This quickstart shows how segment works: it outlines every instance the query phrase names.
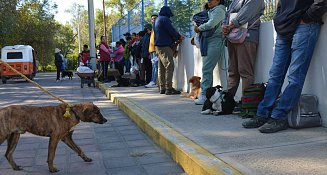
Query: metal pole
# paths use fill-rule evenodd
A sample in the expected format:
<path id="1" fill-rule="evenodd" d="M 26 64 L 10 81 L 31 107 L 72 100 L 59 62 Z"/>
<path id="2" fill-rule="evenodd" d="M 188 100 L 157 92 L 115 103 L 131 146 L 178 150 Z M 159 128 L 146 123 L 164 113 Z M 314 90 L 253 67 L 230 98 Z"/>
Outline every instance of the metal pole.
<path id="1" fill-rule="evenodd" d="M 95 30 L 94 17 L 94 5 L 93 0 L 88 0 L 88 11 L 89 19 L 89 31 L 90 49 L 90 53 L 92 69 L 95 70 L 96 70 L 96 58 L 95 41 L 94 34 Z"/>
<path id="2" fill-rule="evenodd" d="M 141 21 L 142 26 L 142 30 L 144 30 L 144 0 L 141 1 L 142 11 L 142 23 Z"/>
<path id="3" fill-rule="evenodd" d="M 81 44 L 80 29 L 80 10 L 78 7 L 78 18 L 77 16 L 78 24 L 78 32 L 77 30 L 78 34 L 78 48 L 79 46 L 78 50 L 79 48 L 79 53 L 81 53 Z"/>
<path id="4" fill-rule="evenodd" d="M 128 11 L 128 32 L 130 32 L 130 11 Z"/>
<path id="5" fill-rule="evenodd" d="M 104 36 L 107 36 L 107 32 L 106 21 L 105 6 L 105 1 L 103 0 L 103 14 L 104 28 Z"/>

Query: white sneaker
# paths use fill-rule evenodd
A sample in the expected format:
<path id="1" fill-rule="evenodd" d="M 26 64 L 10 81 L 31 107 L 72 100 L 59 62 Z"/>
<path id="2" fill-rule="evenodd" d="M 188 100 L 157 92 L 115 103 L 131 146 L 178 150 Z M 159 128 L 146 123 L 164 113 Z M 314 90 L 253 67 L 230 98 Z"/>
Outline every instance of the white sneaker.
<path id="1" fill-rule="evenodd" d="M 145 85 L 146 88 L 152 88 L 157 87 L 156 83 L 155 83 L 151 81 L 149 84 Z"/>
<path id="2" fill-rule="evenodd" d="M 206 99 L 206 97 L 202 95 L 200 95 L 198 99 L 194 100 L 195 104 L 198 105 L 203 105 L 205 103 Z"/>
<path id="3" fill-rule="evenodd" d="M 56 80 L 56 82 L 60 82 L 60 80 Z"/>

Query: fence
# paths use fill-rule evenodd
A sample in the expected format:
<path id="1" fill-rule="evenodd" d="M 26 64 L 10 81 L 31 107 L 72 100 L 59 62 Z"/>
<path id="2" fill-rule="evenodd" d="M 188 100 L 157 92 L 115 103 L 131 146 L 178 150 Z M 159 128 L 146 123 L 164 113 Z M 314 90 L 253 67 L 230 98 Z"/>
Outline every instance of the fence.
<path id="1" fill-rule="evenodd" d="M 145 23 L 150 23 L 150 16 L 154 13 L 158 13 L 159 9 L 163 4 L 163 2 L 156 4 L 153 3 L 153 0 L 141 0 L 133 9 L 129 10 L 125 16 L 119 20 L 116 24 L 112 26 L 112 41 L 117 41 L 121 38 L 124 38 L 123 34 L 127 32 L 133 33 L 133 32 L 137 33 L 142 30 Z M 206 2 L 202 0 L 185 1 L 187 0 L 172 0 L 168 2 L 168 6 L 170 6 L 175 15 L 172 19 L 174 25 L 179 32 L 185 36 L 190 37 L 193 35 L 193 31 L 190 19 L 193 14 L 200 11 L 202 2 Z M 265 9 L 264 13 L 262 17 L 262 21 L 270 21 L 275 13 L 277 4 L 277 0 L 265 0 Z M 226 6 L 229 6 L 232 0 L 226 0 Z"/>

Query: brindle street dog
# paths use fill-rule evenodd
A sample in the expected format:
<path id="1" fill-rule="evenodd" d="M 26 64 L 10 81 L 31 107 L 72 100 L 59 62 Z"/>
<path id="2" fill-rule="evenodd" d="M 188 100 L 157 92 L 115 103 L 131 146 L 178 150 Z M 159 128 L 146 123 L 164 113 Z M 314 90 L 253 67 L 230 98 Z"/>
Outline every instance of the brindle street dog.
<path id="1" fill-rule="evenodd" d="M 21 134 L 25 133 L 26 131 L 36 135 L 50 137 L 48 149 L 48 157 L 47 161 L 50 172 L 54 173 L 59 171 L 54 165 L 53 163 L 58 142 L 61 140 L 80 156 L 85 162 L 90 162 L 93 160 L 86 156 L 79 146 L 78 147 L 72 138 L 73 131 L 73 127 L 77 125 L 80 121 L 87 122 L 92 122 L 102 124 L 108 121 L 102 116 L 98 107 L 92 103 L 82 103 L 71 106 L 71 118 L 65 118 L 64 114 L 66 111 L 66 105 L 40 107 L 34 106 L 16 105 L 7 107 L 0 109 L 0 146 L 7 139 L 7 148 L 5 156 L 14 170 L 22 170 L 22 168 L 15 163 L 13 159 L 13 153 L 16 147 Z"/>

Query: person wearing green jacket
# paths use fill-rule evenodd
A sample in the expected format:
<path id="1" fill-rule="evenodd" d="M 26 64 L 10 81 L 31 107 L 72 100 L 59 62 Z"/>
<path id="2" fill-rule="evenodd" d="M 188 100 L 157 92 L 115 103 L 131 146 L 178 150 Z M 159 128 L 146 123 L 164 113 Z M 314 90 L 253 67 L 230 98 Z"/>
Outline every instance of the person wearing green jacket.
<path id="1" fill-rule="evenodd" d="M 131 42 L 132 38 L 129 36 L 126 37 L 127 43 L 125 46 L 124 51 L 125 67 L 125 74 L 129 74 L 130 72 L 131 65 L 130 56 L 131 56 L 130 47 L 129 43 Z"/>
<path id="2" fill-rule="evenodd" d="M 207 4 L 208 4 L 209 9 L 208 11 L 209 21 L 199 26 L 195 26 L 194 29 L 195 33 L 204 32 L 216 28 L 215 32 L 211 36 L 207 36 L 207 42 L 203 43 L 207 45 L 201 47 L 207 47 L 207 55 L 202 57 L 202 70 L 201 89 L 201 93 L 198 99 L 194 100 L 196 105 L 203 105 L 206 100 L 205 92 L 208 88 L 213 86 L 213 71 L 217 64 L 221 67 L 223 62 L 224 56 L 224 47 L 221 30 L 221 25 L 225 16 L 225 11 L 224 0 L 208 0 Z M 227 76 L 223 69 L 219 69 L 220 80 L 223 86 L 227 86 L 223 84 L 227 80 Z"/>

